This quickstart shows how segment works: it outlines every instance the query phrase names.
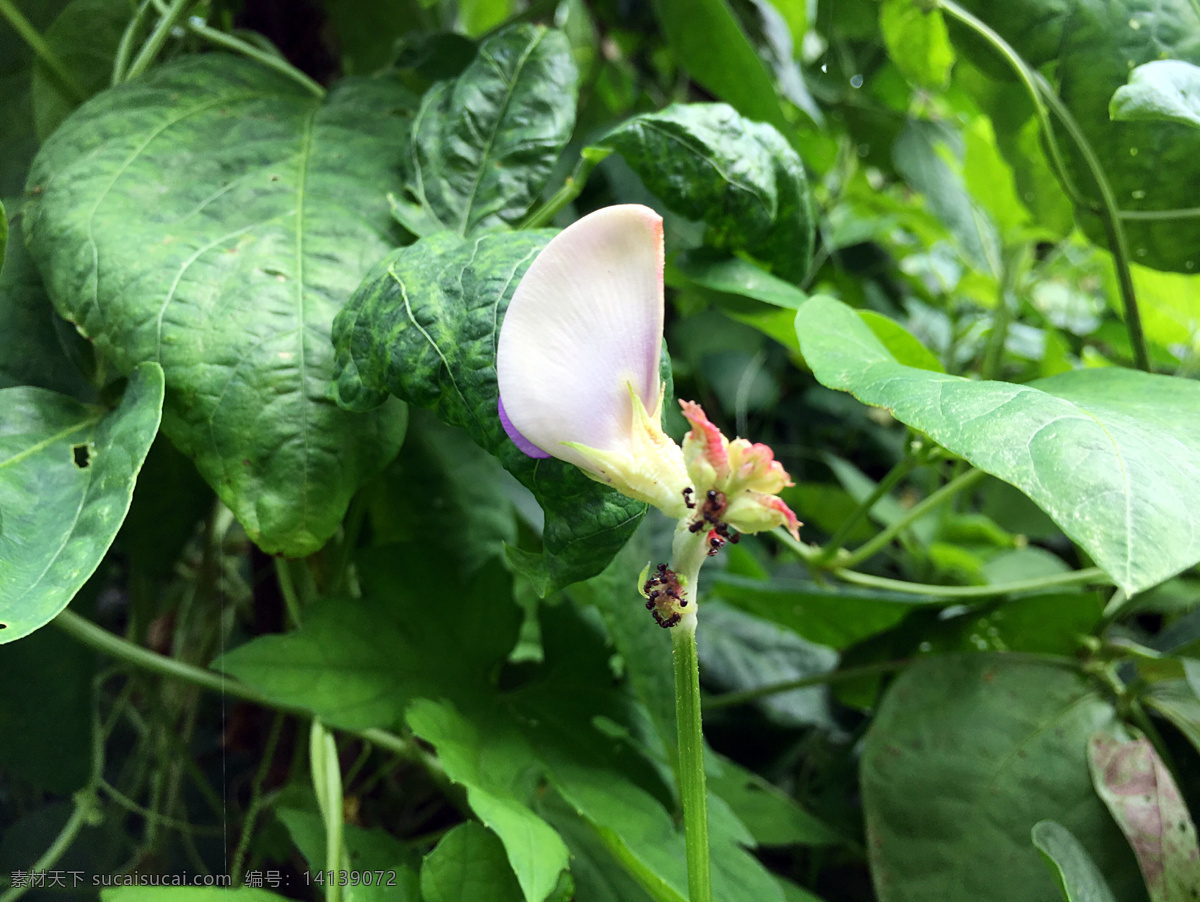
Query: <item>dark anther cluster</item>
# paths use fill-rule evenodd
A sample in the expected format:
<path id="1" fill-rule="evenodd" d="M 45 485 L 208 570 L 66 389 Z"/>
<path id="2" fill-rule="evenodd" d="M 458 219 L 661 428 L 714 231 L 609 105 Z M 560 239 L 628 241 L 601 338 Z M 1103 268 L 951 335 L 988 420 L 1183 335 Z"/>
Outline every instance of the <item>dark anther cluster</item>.
<path id="1" fill-rule="evenodd" d="M 688 602 L 678 581 L 677 574 L 665 564 L 660 563 L 657 567 L 656 573 L 648 578 L 643 587 L 643 591 L 647 596 L 646 608 L 651 611 L 655 621 L 663 628 L 674 627 L 681 619 L 681 614 L 674 608 L 687 606 Z"/>
<path id="2" fill-rule="evenodd" d="M 711 529 L 708 538 L 709 545 L 708 554 L 712 557 L 723 547 L 726 541 L 736 544 L 739 539 L 739 534 L 730 532 L 728 525 L 721 520 L 728 506 L 726 495 L 718 490 L 709 490 L 694 522 L 689 525 L 689 530 L 694 534 L 707 526 Z M 689 498 L 693 490 L 687 488 L 684 492 L 685 501 L 690 509 L 694 509 L 696 503 Z"/>

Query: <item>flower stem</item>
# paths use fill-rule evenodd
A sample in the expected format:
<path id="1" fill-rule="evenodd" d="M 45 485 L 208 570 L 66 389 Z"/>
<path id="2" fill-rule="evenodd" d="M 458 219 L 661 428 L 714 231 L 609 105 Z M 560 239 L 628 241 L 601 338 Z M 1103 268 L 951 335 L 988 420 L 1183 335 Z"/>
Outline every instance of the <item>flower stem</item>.
<path id="1" fill-rule="evenodd" d="M 39 32 L 10 0 L 0 0 L 0 17 L 4 18 L 28 45 L 42 62 L 52 73 L 75 102 L 80 103 L 89 97 L 87 93 L 61 59 L 47 43 Z"/>
<path id="2" fill-rule="evenodd" d="M 690 902 L 711 902 L 712 898 L 702 720 L 698 662 L 695 632 L 697 623 L 698 577 L 700 567 L 707 558 L 706 535 L 704 531 L 690 533 L 687 518 L 678 523 L 673 542 L 673 568 L 686 592 L 689 606 L 680 623 L 672 629 L 673 655 L 678 745 L 678 778 L 683 808 Z"/>
<path id="3" fill-rule="evenodd" d="M 712 895 L 709 852 L 707 806 L 698 664 L 694 625 L 692 620 L 690 624 L 682 624 L 672 629 L 676 706 L 679 754 L 679 780 L 684 818 L 688 881 L 690 902 L 711 902 Z"/>

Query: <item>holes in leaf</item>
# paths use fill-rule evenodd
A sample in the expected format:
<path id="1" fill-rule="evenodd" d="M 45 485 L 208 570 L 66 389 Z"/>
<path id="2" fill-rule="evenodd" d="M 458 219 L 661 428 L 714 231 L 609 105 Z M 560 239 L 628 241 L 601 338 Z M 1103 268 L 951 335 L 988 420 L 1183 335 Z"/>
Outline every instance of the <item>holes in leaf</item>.
<path id="1" fill-rule="evenodd" d="M 0 630 L 6 629 L 8 628 L 8 624 L 3 622 L 0 622 Z"/>
<path id="2" fill-rule="evenodd" d="M 72 445 L 73 462 L 79 469 L 85 469 L 91 464 L 91 451 L 87 443 Z"/>

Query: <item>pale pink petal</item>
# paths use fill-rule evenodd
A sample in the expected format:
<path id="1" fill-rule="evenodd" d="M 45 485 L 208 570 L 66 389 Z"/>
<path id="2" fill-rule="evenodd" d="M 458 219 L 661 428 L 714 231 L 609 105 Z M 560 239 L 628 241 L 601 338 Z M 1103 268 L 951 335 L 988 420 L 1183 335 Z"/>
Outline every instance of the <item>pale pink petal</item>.
<path id="1" fill-rule="evenodd" d="M 502 406 L 511 429 L 536 448 L 586 467 L 578 452 L 561 445 L 570 442 L 607 452 L 628 446 L 634 422 L 628 386 L 632 385 L 648 412 L 656 409 L 660 397 L 658 369 L 663 330 L 663 239 L 661 218 L 646 206 L 625 205 L 605 208 L 584 217 L 553 238 L 532 263 L 517 288 L 502 324 L 497 349 L 497 370 Z"/>

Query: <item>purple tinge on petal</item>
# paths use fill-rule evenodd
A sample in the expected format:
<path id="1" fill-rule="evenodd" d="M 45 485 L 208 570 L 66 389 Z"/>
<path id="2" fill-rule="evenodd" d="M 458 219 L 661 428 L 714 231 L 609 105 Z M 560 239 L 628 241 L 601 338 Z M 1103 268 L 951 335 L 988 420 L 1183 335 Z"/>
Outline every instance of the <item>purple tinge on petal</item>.
<path id="1" fill-rule="evenodd" d="M 553 456 L 531 442 L 514 426 L 505 410 L 503 399 L 499 397 L 498 402 L 499 416 L 504 429 L 509 437 L 520 450 L 528 456 L 534 458 L 549 458 Z"/>

